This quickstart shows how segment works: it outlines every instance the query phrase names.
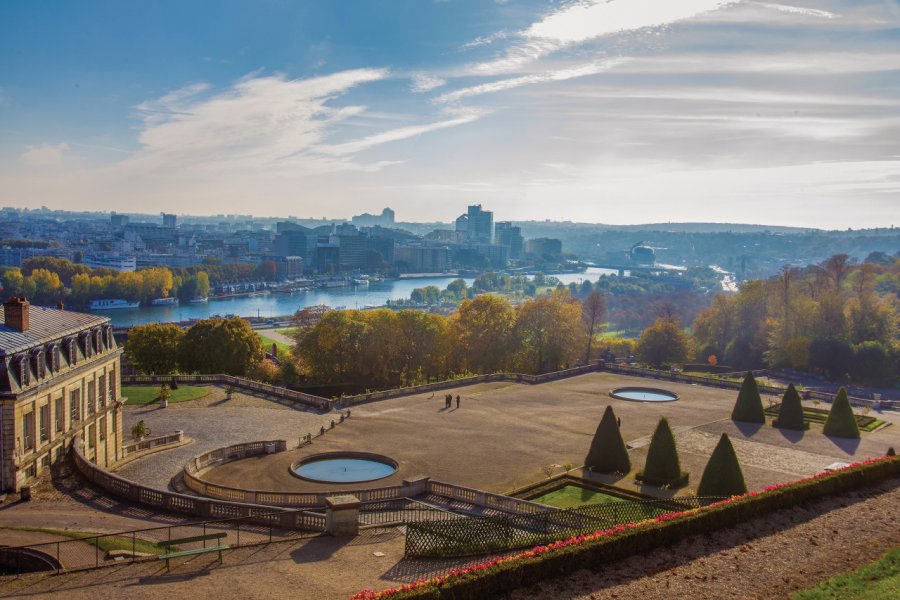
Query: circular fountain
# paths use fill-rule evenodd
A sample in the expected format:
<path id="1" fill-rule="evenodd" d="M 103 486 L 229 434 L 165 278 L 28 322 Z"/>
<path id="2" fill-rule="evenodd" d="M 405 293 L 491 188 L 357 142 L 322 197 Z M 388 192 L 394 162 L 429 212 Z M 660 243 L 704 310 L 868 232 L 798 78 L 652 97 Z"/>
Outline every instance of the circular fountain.
<path id="1" fill-rule="evenodd" d="M 644 387 L 620 387 L 611 391 L 609 395 L 613 398 L 632 401 L 647 402 L 667 402 L 674 401 L 679 399 L 678 395 L 673 392 L 663 389 Z"/>
<path id="2" fill-rule="evenodd" d="M 323 483 L 354 483 L 372 481 L 382 479 L 395 473 L 399 467 L 398 463 L 392 459 L 382 455 L 360 452 L 330 452 L 311 455 L 291 465 L 290 469 L 292 474 L 306 480 Z"/>

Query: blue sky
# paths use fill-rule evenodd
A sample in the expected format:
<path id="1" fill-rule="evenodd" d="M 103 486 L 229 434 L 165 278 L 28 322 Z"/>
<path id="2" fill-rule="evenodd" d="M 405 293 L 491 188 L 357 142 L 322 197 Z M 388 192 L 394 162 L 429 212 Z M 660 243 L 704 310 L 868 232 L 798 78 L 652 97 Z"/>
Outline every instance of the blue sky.
<path id="1" fill-rule="evenodd" d="M 345 217 L 391 205 L 401 220 L 451 220 L 470 203 L 483 203 L 501 219 L 545 219 L 616 223 L 675 221 L 751 222 L 840 228 L 900 224 L 900 4 L 895 1 L 756 2 L 715 0 L 503 1 L 415 0 L 345 1 L 109 2 L 0 2 L 0 205 L 77 209 Z"/>

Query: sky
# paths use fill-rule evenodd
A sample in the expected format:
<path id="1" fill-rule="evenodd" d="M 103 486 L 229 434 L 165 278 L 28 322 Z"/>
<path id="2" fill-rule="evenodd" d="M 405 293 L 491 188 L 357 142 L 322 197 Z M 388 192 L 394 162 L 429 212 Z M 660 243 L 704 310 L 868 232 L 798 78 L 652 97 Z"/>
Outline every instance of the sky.
<path id="1" fill-rule="evenodd" d="M 401 221 L 451 221 L 473 203 L 494 211 L 496 220 L 561 220 L 623 224 L 655 222 L 736 222 L 838 229 L 900 225 L 900 0 L 758 1 L 690 0 L 382 0 L 62 1 L 0 2 L 0 205 L 77 210 L 345 218 L 391 206 Z"/>

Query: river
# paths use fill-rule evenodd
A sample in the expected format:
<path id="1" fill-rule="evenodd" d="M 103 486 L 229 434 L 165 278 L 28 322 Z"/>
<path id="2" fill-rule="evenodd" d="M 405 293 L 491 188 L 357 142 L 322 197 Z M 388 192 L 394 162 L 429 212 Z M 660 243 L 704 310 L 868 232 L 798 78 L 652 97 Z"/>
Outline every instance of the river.
<path id="1" fill-rule="evenodd" d="M 395 279 L 370 283 L 366 286 L 351 286 L 325 289 L 318 288 L 292 294 L 272 293 L 264 296 L 240 297 L 211 301 L 201 304 L 183 304 L 176 306 L 155 306 L 93 312 L 109 317 L 112 325 L 116 327 L 127 327 L 149 323 L 186 321 L 190 319 L 203 319 L 218 315 L 231 315 L 268 318 L 293 314 L 300 308 L 323 304 L 331 307 L 352 309 L 385 305 L 388 300 L 408 299 L 414 289 L 433 285 L 442 290 L 452 281 L 458 278 L 450 276 Z M 616 272 L 610 269 L 590 268 L 581 273 L 554 274 L 561 282 L 567 285 L 571 282 L 582 283 L 586 278 L 594 282 L 603 274 L 612 274 Z M 468 286 L 472 284 L 473 278 L 463 278 Z"/>

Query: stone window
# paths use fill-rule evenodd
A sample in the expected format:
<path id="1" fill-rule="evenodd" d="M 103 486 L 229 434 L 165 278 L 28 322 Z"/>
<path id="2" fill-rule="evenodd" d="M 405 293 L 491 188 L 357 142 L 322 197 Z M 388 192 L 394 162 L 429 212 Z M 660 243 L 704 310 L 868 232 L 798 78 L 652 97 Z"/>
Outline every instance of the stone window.
<path id="1" fill-rule="evenodd" d="M 99 405 L 101 408 L 106 406 L 106 391 L 107 379 L 105 375 L 100 375 L 98 379 Z"/>
<path id="2" fill-rule="evenodd" d="M 23 449 L 26 451 L 33 450 L 35 441 L 34 437 L 35 429 L 35 416 L 33 411 L 26 413 L 23 417 Z"/>
<path id="3" fill-rule="evenodd" d="M 70 402 L 71 420 L 73 423 L 79 421 L 81 412 L 80 407 L 80 389 L 74 389 L 69 392 Z"/>
<path id="4" fill-rule="evenodd" d="M 111 402 L 116 402 L 116 374 L 114 370 L 113 372 L 109 373 L 109 383 L 108 390 L 109 388 L 108 399 Z"/>
<path id="5" fill-rule="evenodd" d="M 64 431 L 65 423 L 65 399 L 63 395 L 61 395 L 55 399 L 55 430 L 58 434 Z"/>
<path id="6" fill-rule="evenodd" d="M 89 381 L 87 384 L 87 414 L 90 415 L 95 412 L 96 400 L 96 385 L 94 381 Z"/>
<path id="7" fill-rule="evenodd" d="M 67 357 L 69 365 L 73 366 L 77 364 L 78 354 L 78 350 L 75 338 L 69 338 L 66 343 L 67 351 Z"/>
<path id="8" fill-rule="evenodd" d="M 33 350 L 31 355 L 33 368 L 35 375 L 38 380 L 43 379 L 46 375 L 46 359 L 44 351 L 41 349 Z"/>
<path id="9" fill-rule="evenodd" d="M 105 415 L 100 418 L 99 423 L 99 439 L 101 442 L 106 440 L 107 434 L 107 418 Z"/>
<path id="10" fill-rule="evenodd" d="M 41 406 L 39 414 L 40 419 L 39 423 L 40 441 L 45 442 L 49 439 L 50 425 L 50 405 L 48 404 Z"/>
<path id="11" fill-rule="evenodd" d="M 60 349 L 59 344 L 55 343 L 48 346 L 47 353 L 49 360 L 49 368 L 51 372 L 59 372 L 60 368 Z"/>
<path id="12" fill-rule="evenodd" d="M 31 372 L 28 359 L 26 355 L 21 355 L 17 357 L 17 363 L 20 387 L 27 387 L 31 382 Z"/>

